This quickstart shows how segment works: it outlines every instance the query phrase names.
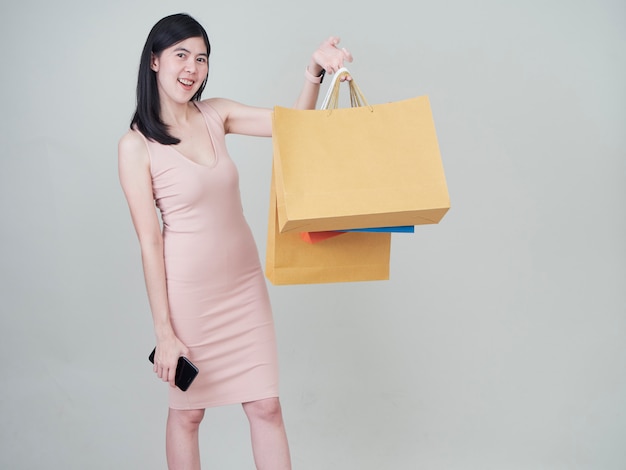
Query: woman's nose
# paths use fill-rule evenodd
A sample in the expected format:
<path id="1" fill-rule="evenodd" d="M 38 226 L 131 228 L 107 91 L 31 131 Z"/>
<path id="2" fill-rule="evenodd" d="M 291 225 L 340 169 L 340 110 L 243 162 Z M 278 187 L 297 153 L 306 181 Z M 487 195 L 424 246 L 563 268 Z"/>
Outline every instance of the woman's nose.
<path id="1" fill-rule="evenodd" d="M 190 72 L 195 72 L 196 70 L 197 65 L 195 60 L 193 59 L 186 61 L 186 68 L 185 66 L 186 71 Z"/>

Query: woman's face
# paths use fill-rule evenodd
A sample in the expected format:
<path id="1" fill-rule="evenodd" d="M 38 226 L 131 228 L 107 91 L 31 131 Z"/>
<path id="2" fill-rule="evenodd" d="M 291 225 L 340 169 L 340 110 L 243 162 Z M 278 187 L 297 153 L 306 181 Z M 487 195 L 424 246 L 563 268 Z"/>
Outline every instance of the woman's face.
<path id="1" fill-rule="evenodd" d="M 159 56 L 153 56 L 151 67 L 157 76 L 157 84 L 161 100 L 168 99 L 180 104 L 189 102 L 201 86 L 208 74 L 208 57 L 207 50 L 204 40 L 200 37 L 193 37 L 184 40 L 162 51 Z"/>

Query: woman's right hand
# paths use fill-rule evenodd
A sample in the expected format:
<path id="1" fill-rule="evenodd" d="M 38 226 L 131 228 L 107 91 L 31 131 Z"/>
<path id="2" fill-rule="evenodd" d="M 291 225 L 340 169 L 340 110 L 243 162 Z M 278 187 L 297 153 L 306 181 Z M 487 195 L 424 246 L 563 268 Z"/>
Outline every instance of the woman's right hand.
<path id="1" fill-rule="evenodd" d="M 339 49 L 338 45 L 340 41 L 340 38 L 335 36 L 331 36 L 319 46 L 317 50 L 312 55 L 310 67 L 310 72 L 314 74 L 316 73 L 315 65 L 324 70 L 329 74 L 334 74 L 338 70 L 344 66 L 344 62 L 352 62 L 353 60 L 352 54 L 345 48 Z"/>
<path id="2" fill-rule="evenodd" d="M 166 338 L 158 339 L 157 342 L 153 370 L 162 381 L 169 382 L 170 386 L 174 387 L 175 375 L 179 357 L 184 356 L 188 357 L 189 350 L 176 336 L 172 335 Z"/>

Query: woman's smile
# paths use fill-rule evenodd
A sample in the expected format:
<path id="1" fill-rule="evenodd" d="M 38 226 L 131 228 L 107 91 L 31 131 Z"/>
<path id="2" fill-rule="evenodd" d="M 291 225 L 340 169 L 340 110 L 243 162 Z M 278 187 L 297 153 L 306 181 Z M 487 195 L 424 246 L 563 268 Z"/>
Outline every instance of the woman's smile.
<path id="1" fill-rule="evenodd" d="M 193 89 L 193 84 L 194 86 L 195 81 L 189 79 L 179 78 L 178 81 L 183 87 L 185 90 L 189 91 Z"/>

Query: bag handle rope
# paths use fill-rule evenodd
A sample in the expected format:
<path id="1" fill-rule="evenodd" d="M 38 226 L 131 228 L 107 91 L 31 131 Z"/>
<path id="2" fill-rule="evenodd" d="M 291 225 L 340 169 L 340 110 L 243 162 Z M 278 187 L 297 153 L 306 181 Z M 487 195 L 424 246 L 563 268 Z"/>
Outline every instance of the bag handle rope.
<path id="1" fill-rule="evenodd" d="M 326 109 L 332 112 L 332 110 L 338 108 L 339 99 L 340 79 L 346 76 L 351 75 L 346 67 L 341 67 L 334 75 L 323 102 L 320 108 L 322 110 Z M 351 80 L 347 81 L 349 85 L 351 107 L 359 107 L 366 106 L 370 108 L 370 112 L 374 110 L 367 102 L 360 89 L 353 78 Z"/>

